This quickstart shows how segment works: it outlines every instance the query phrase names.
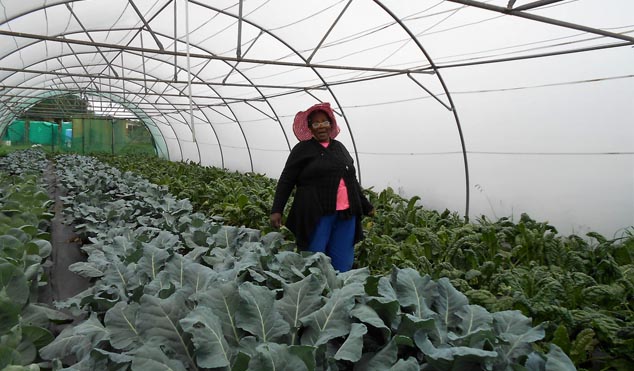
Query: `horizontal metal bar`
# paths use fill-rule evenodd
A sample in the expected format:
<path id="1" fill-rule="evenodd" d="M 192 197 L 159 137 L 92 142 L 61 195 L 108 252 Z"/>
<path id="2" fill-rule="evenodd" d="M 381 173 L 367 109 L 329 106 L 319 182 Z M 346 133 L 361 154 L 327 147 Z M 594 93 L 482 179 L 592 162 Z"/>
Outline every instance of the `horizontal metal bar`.
<path id="1" fill-rule="evenodd" d="M 469 62 L 440 65 L 436 65 L 436 69 L 450 68 L 480 65 L 488 64 L 522 60 L 554 56 L 569 54 L 592 51 L 620 47 L 631 46 L 633 43 L 625 42 L 620 43 L 575 49 L 570 50 L 546 53 L 542 53 L 524 56 L 512 57 L 489 60 Z"/>
<path id="2" fill-rule="evenodd" d="M 252 59 L 211 55 L 210 54 L 190 53 L 191 58 L 219 60 L 246 63 L 272 65 L 295 67 L 302 67 L 320 69 L 349 70 L 356 71 L 384 72 L 391 73 L 431 73 L 424 69 L 397 69 L 356 66 L 345 66 L 291 62 L 285 62 L 283 61 Z M 57 42 L 104 48 L 109 48 L 114 50 L 133 51 L 166 55 L 174 55 L 183 57 L 187 57 L 187 52 L 178 52 L 167 50 L 152 49 L 96 42 L 74 39 L 63 38 L 3 30 L 0 30 L 0 35 L 9 36 L 19 38 L 24 38 Z"/>
<path id="3" fill-rule="evenodd" d="M 107 75 L 98 75 L 48 71 L 44 70 L 24 69 L 4 67 L 0 67 L 0 71 L 14 72 L 40 74 L 44 74 L 57 76 L 94 78 L 95 77 L 106 78 L 114 80 L 129 81 L 135 81 L 152 83 L 181 84 L 188 84 L 188 81 L 176 81 L 168 79 L 153 79 L 129 77 L 125 77 L 121 76 L 115 77 Z M 326 88 L 322 86 L 315 87 L 311 86 L 304 87 L 300 86 L 271 85 L 265 84 L 248 84 L 228 83 L 214 82 L 192 81 L 191 84 L 209 86 L 207 85 L 220 86 L 245 87 L 252 88 L 256 87 L 263 88 L 286 89 L 318 89 L 325 90 Z"/>
<path id="4" fill-rule="evenodd" d="M 578 24 L 563 21 L 551 18 L 541 16 L 529 13 L 525 13 L 504 7 L 492 5 L 473 0 L 447 0 L 452 2 L 488 10 L 541 22 L 562 27 L 573 29 L 617 39 L 628 41 L 634 44 L 634 38 L 624 35 L 595 28 L 585 26 Z"/>
<path id="5" fill-rule="evenodd" d="M 54 92 L 83 93 L 91 93 L 97 95 L 102 95 L 104 94 L 100 91 L 89 89 L 50 88 L 36 87 L 30 87 L 11 85 L 4 85 L 0 84 L 0 90 L 9 89 L 31 90 L 47 92 L 49 91 Z M 134 96 L 158 96 L 187 98 L 188 95 L 168 93 L 147 93 L 133 92 L 129 90 L 117 90 L 113 91 L 108 91 L 108 94 L 118 95 L 122 95 L 124 94 Z M 217 100 L 226 100 L 243 101 L 247 100 L 252 101 L 264 101 L 264 98 L 253 98 L 231 97 L 208 96 L 204 95 L 192 95 L 193 98 Z M 14 95 L 0 93 L 0 96 L 5 97 L 23 97 L 32 99 L 35 98 L 41 98 L 36 96 Z"/>
<path id="6" fill-rule="evenodd" d="M 180 107 L 184 107 L 184 109 L 189 109 L 189 103 L 186 102 L 182 103 L 158 102 L 148 102 L 130 101 L 136 108 L 151 107 L 158 107 L 165 106 L 177 108 Z M 29 102 L 26 100 L 14 100 L 10 102 L 2 102 L 5 104 L 14 106 L 24 104 L 29 104 L 33 103 L 38 105 L 40 109 L 56 108 L 60 106 L 56 103 L 46 104 L 42 104 L 42 101 L 38 102 Z M 104 97 L 105 100 L 91 100 L 90 103 L 95 104 L 115 104 L 124 107 L 125 104 L 109 100 Z M 197 104 L 196 107 L 204 107 L 217 106 L 216 104 Z M 75 108 L 85 109 L 85 106 L 77 105 L 72 106 L 65 106 L 70 109 Z M 241 103 L 245 103 L 251 105 L 249 102 L 235 101 L 233 102 L 228 102 L 228 104 Z"/>

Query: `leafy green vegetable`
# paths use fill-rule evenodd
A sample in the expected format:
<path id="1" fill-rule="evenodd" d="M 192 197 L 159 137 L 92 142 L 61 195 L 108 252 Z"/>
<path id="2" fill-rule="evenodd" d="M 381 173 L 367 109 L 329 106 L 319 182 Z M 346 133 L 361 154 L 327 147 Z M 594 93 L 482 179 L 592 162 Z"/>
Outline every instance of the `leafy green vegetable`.
<path id="1" fill-rule="evenodd" d="M 219 224 L 217 219 L 197 213 L 186 201 L 178 201 L 165 190 L 129 173 L 121 173 L 92 159 L 79 156 L 66 156 L 57 158 L 59 177 L 70 191 L 65 201 L 68 219 L 78 223 L 86 238 L 84 249 L 89 255 L 85 275 L 97 270 L 104 275 L 95 277 L 93 288 L 61 304 L 97 314 L 104 321 L 91 332 L 80 324 L 45 348 L 46 355 L 61 359 L 70 353 L 76 357 L 79 366 L 159 368 L 157 361 L 174 369 L 229 368 L 235 370 L 258 369 L 352 369 L 402 370 L 469 365 L 477 368 L 498 369 L 527 367 L 527 361 L 548 362 L 550 356 L 535 345 L 545 337 L 543 326 L 536 326 L 520 311 L 493 312 L 474 304 L 456 286 L 494 278 L 501 290 L 515 283 L 512 276 L 497 277 L 498 267 L 513 256 L 511 247 L 506 248 L 502 257 L 491 248 L 481 257 L 475 248 L 477 241 L 470 237 L 474 227 L 463 227 L 458 238 L 471 248 L 467 249 L 444 234 L 437 237 L 422 250 L 433 260 L 438 256 L 435 249 L 445 243 L 453 244 L 447 252 L 440 252 L 448 278 L 436 278 L 413 269 L 392 267 L 388 275 L 374 275 L 366 267 L 337 275 L 324 254 L 302 254 L 290 251 L 280 234 L 262 234 L 261 230 Z M 466 267 L 484 258 L 498 259 L 494 265 L 471 267 L 468 278 L 452 265 Z M 403 236 L 413 248 L 431 234 L 423 224 L 414 237 Z M 416 222 L 419 208 L 414 200 L 403 207 L 407 220 Z M 437 219 L 449 226 L 452 217 L 446 213 Z M 405 231 L 393 223 L 391 227 L 398 237 Z M 246 210 L 245 198 L 241 197 L 239 207 Z M 503 237 L 489 235 L 492 244 Z M 84 342 L 75 344 L 75 336 Z"/>

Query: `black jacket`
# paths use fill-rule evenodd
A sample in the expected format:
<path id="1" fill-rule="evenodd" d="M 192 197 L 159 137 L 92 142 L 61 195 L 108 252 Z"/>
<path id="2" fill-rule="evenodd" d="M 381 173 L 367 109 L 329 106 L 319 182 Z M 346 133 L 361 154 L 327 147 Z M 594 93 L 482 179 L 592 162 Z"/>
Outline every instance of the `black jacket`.
<path id="1" fill-rule="evenodd" d="M 361 226 L 361 215 L 366 215 L 374 208 L 363 194 L 357 179 L 352 157 L 341 142 L 332 139 L 327 149 L 314 139 L 299 142 L 291 151 L 277 185 L 276 191 L 271 213 L 282 213 L 292 191 L 296 187 L 294 201 L 288 216 L 286 225 L 295 235 L 297 244 L 300 249 L 307 249 L 308 240 L 317 222 L 322 216 L 336 213 L 336 197 L 339 183 L 342 177 L 347 188 L 350 207 L 348 211 L 350 215 L 357 216 L 356 223 L 355 244 L 363 238 L 363 232 Z"/>

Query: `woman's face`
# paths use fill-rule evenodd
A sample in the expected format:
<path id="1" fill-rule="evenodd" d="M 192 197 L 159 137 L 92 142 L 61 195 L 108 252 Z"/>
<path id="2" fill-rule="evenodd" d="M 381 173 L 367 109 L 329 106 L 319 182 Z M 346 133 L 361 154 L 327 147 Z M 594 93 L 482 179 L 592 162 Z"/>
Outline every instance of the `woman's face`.
<path id="1" fill-rule="evenodd" d="M 325 142 L 329 141 L 331 128 L 331 124 L 329 122 L 329 118 L 327 114 L 321 111 L 317 111 L 312 117 L 312 121 L 309 127 L 313 136 L 317 140 L 320 142 Z"/>

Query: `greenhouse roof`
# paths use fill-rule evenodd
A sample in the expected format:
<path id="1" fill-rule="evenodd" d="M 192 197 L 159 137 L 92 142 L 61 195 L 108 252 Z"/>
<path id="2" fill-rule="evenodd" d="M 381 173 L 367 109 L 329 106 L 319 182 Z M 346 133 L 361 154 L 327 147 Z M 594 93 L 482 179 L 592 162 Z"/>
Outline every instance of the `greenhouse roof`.
<path id="1" fill-rule="evenodd" d="M 103 116 L 142 120 L 152 133 L 160 155 L 173 161 L 189 161 L 241 171 L 252 171 L 277 177 L 291 148 L 297 143 L 291 127 L 295 113 L 319 102 L 331 102 L 342 130 L 339 138 L 354 156 L 363 186 L 390 187 L 408 195 L 421 194 L 423 203 L 432 208 L 453 210 L 471 216 L 507 216 L 525 212 L 538 219 L 547 219 L 567 232 L 594 229 L 611 234 L 634 224 L 634 84 L 634 3 L 630 0 L 481 0 L 411 1 L 327 0 L 310 2 L 285 0 L 97 0 L 75 1 L 47 0 L 0 0 L 0 131 L 41 100 L 58 95 L 76 95 L 89 102 L 93 110 Z"/>

